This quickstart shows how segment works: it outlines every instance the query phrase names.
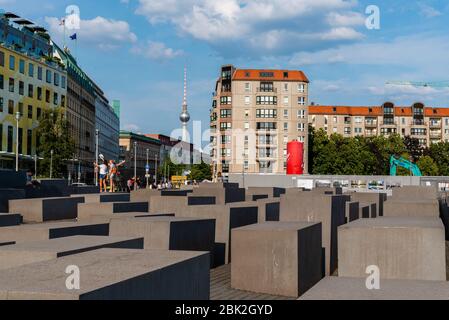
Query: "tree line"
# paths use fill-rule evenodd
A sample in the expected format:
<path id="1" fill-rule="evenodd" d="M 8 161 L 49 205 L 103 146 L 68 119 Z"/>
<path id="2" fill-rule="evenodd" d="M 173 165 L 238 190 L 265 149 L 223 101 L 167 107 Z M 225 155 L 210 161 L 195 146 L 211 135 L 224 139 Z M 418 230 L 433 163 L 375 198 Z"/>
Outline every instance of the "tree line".
<path id="1" fill-rule="evenodd" d="M 334 175 L 389 175 L 390 171 L 390 156 L 399 156 L 409 159 L 419 167 L 423 175 L 428 176 L 445 176 L 449 175 L 449 143 L 443 142 L 433 144 L 429 147 L 421 146 L 418 139 L 407 136 L 403 138 L 397 134 L 393 134 L 389 136 L 381 136 L 365 137 L 361 136 L 353 137 L 345 137 L 336 133 L 329 136 L 323 129 L 316 130 L 310 126 L 309 131 L 309 170 L 311 174 Z M 398 168 L 397 175 L 410 175 L 409 171 L 403 168 Z"/>

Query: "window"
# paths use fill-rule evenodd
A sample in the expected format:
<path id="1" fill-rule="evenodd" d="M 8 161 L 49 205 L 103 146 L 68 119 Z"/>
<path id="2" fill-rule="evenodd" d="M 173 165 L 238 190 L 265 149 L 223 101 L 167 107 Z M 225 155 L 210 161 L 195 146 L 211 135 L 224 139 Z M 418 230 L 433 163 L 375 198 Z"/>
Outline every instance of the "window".
<path id="1" fill-rule="evenodd" d="M 28 119 L 32 119 L 33 117 L 33 109 L 32 105 L 28 105 Z"/>
<path id="2" fill-rule="evenodd" d="M 224 157 L 230 157 L 231 155 L 231 149 L 229 148 L 222 148 L 221 151 L 221 156 Z"/>
<path id="3" fill-rule="evenodd" d="M 39 120 L 41 116 L 42 110 L 42 109 L 38 107 L 36 111 L 36 119 Z"/>
<path id="4" fill-rule="evenodd" d="M 250 83 L 245 83 L 245 90 L 246 92 L 250 92 L 251 91 L 251 87 Z"/>
<path id="5" fill-rule="evenodd" d="M 427 134 L 427 130 L 423 128 L 412 128 L 411 131 L 411 135 L 425 135 Z"/>
<path id="6" fill-rule="evenodd" d="M 333 133 L 337 133 L 338 129 L 337 131 L 337 127 L 333 127 Z"/>
<path id="7" fill-rule="evenodd" d="M 0 51 L 0 66 L 4 67 L 5 65 L 5 55 L 3 51 Z"/>
<path id="8" fill-rule="evenodd" d="M 297 118 L 300 119 L 304 119 L 305 117 L 305 115 L 306 111 L 304 110 L 298 110 L 297 113 Z M 313 122 L 315 120 L 314 116 L 313 118 Z"/>
<path id="9" fill-rule="evenodd" d="M 250 128 L 250 126 L 249 122 L 245 122 L 244 125 L 244 129 L 246 129 L 246 130 Z"/>
<path id="10" fill-rule="evenodd" d="M 355 117 L 355 123 L 359 124 L 363 122 L 363 121 L 362 117 Z"/>
<path id="11" fill-rule="evenodd" d="M 19 112 L 22 117 L 24 113 L 22 112 L 24 111 L 23 108 L 23 103 L 20 102 L 18 106 L 19 110 L 17 111 Z"/>
<path id="12" fill-rule="evenodd" d="M 55 73 L 54 76 L 54 84 L 55 86 L 59 86 L 60 76 L 58 73 Z"/>
<path id="13" fill-rule="evenodd" d="M 351 117 L 349 116 L 345 117 L 344 118 L 344 123 L 347 124 L 351 124 Z"/>
<path id="14" fill-rule="evenodd" d="M 288 97 L 284 97 L 283 100 L 284 105 L 288 105 L 289 103 L 289 98 Z"/>
<path id="15" fill-rule="evenodd" d="M 66 87 L 66 78 L 65 76 L 61 76 L 61 86 L 64 90 Z M 216 101 L 215 102 L 216 104 Z"/>
<path id="16" fill-rule="evenodd" d="M 288 83 L 284 83 L 284 84 L 283 88 L 285 92 L 288 92 Z"/>
<path id="17" fill-rule="evenodd" d="M 10 55 L 9 60 L 9 66 L 10 70 L 15 70 L 15 57 L 12 55 Z"/>
<path id="18" fill-rule="evenodd" d="M 349 127 L 345 127 L 344 130 L 344 134 L 351 134 L 351 128 Z"/>
<path id="19" fill-rule="evenodd" d="M 249 96 L 245 96 L 245 105 L 249 105 L 250 103 L 250 97 Z"/>
<path id="20" fill-rule="evenodd" d="M 449 118 L 445 118 L 445 125 L 448 126 L 449 124 Z"/>
<path id="21" fill-rule="evenodd" d="M 30 77 L 34 77 L 34 65 L 31 63 L 29 63 L 28 70 L 28 74 Z"/>
<path id="22" fill-rule="evenodd" d="M 37 87 L 37 98 L 38 100 L 42 100 L 42 89 L 41 87 Z"/>
<path id="23" fill-rule="evenodd" d="M 32 149 L 31 151 L 32 147 L 32 130 L 28 129 L 27 132 L 27 150 L 26 154 L 29 155 L 31 155 Z"/>
<path id="24" fill-rule="evenodd" d="M 3 74 L 0 74 L 0 89 L 4 90 L 2 89 L 4 89 L 4 78 Z"/>
<path id="25" fill-rule="evenodd" d="M 232 124 L 229 122 L 221 122 L 220 125 L 220 130 L 224 131 L 225 130 L 231 129 L 232 128 Z"/>
<path id="26" fill-rule="evenodd" d="M 13 100 L 9 100 L 8 103 L 8 114 L 9 114 L 13 115 L 14 113 L 14 102 Z"/>
<path id="27" fill-rule="evenodd" d="M 54 91 L 53 98 L 53 103 L 54 105 L 58 105 L 58 94 L 55 92 Z"/>
<path id="28" fill-rule="evenodd" d="M 283 139 L 284 144 L 286 144 L 288 141 L 288 137 L 286 136 L 284 136 Z"/>
<path id="29" fill-rule="evenodd" d="M 9 78 L 9 92 L 12 92 L 13 93 L 15 89 L 15 82 L 13 78 Z"/>
<path id="30" fill-rule="evenodd" d="M 19 71 L 21 74 L 25 74 L 25 61 L 21 59 L 19 61 Z"/>
<path id="31" fill-rule="evenodd" d="M 256 99 L 256 104 L 259 105 L 277 105 L 277 97 L 275 96 L 257 96 Z"/>
<path id="32" fill-rule="evenodd" d="M 283 114 L 284 118 L 288 118 L 289 114 L 288 113 L 288 109 L 284 109 L 283 112 Z"/>
<path id="33" fill-rule="evenodd" d="M 19 81 L 19 95 L 24 95 L 24 83 L 23 81 Z"/>
<path id="34" fill-rule="evenodd" d="M 305 97 L 298 97 L 298 105 L 305 105 Z"/>
<path id="35" fill-rule="evenodd" d="M 29 84 L 28 87 L 28 97 L 33 98 L 34 94 L 34 88 L 32 84 Z"/>
<path id="36" fill-rule="evenodd" d="M 354 132 L 357 134 L 362 134 L 362 128 L 354 128 Z"/>
<path id="37" fill-rule="evenodd" d="M 232 102 L 232 98 L 229 96 L 222 96 L 220 99 L 220 103 L 223 105 L 230 105 Z"/>
<path id="38" fill-rule="evenodd" d="M 260 92 L 273 92 L 274 90 L 273 82 L 261 82 L 260 85 Z"/>
<path id="39" fill-rule="evenodd" d="M 4 100 L 4 98 L 2 97 L 0 97 L 0 112 L 3 112 Z"/>
<path id="40" fill-rule="evenodd" d="M 277 118 L 277 110 L 275 109 L 257 109 L 256 112 L 256 118 Z"/>
<path id="41" fill-rule="evenodd" d="M 257 122 L 256 126 L 257 130 L 275 130 L 276 128 L 276 123 L 274 122 Z"/>
<path id="42" fill-rule="evenodd" d="M 46 97 L 45 101 L 48 103 L 50 103 L 50 91 L 48 90 L 46 90 Z"/>
<path id="43" fill-rule="evenodd" d="M 0 124 L 0 151 L 3 151 L 3 124 Z"/>
<path id="44" fill-rule="evenodd" d="M 303 84 L 298 84 L 298 92 L 303 93 L 305 92 L 305 85 Z"/>
<path id="45" fill-rule="evenodd" d="M 65 107 L 65 105 L 66 97 L 63 95 L 61 95 L 61 106 L 64 107 Z"/>
<path id="46" fill-rule="evenodd" d="M 8 126 L 7 139 L 7 152 L 12 153 L 13 151 L 13 128 L 12 126 Z"/>
<path id="47" fill-rule="evenodd" d="M 221 143 L 223 144 L 227 144 L 231 143 L 231 136 L 226 135 L 222 135 L 221 138 Z"/>
<path id="48" fill-rule="evenodd" d="M 297 123 L 297 130 L 303 132 L 305 131 L 305 124 L 303 123 Z"/>
<path id="49" fill-rule="evenodd" d="M 402 117 L 401 120 L 402 125 L 405 125 L 406 124 L 406 120 L 405 117 Z"/>
<path id="50" fill-rule="evenodd" d="M 47 83 L 51 83 L 52 81 L 52 72 L 50 70 L 46 70 L 46 81 Z"/>
<path id="51" fill-rule="evenodd" d="M 333 120 L 334 123 L 338 123 L 338 118 L 339 117 L 335 116 L 334 115 Z"/>
<path id="52" fill-rule="evenodd" d="M 244 162 L 244 169 L 247 170 L 249 169 L 249 162 L 250 161 L 246 160 Z"/>
<path id="53" fill-rule="evenodd" d="M 288 131 L 288 123 L 284 122 L 283 126 L 284 130 L 284 131 Z"/>
<path id="54" fill-rule="evenodd" d="M 224 109 L 220 110 L 220 117 L 223 118 L 230 118 L 232 115 L 232 110 L 230 109 Z"/>
<path id="55" fill-rule="evenodd" d="M 38 66 L 38 80 L 42 80 L 43 72 L 43 71 L 42 67 Z"/>

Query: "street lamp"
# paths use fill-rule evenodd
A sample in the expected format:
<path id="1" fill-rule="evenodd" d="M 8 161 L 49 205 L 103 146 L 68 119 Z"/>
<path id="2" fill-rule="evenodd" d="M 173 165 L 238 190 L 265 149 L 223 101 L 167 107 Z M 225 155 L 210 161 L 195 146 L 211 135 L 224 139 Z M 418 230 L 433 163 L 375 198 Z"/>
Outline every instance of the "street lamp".
<path id="1" fill-rule="evenodd" d="M 37 180 L 37 153 L 35 153 L 34 160 L 35 164 L 34 162 L 35 170 L 35 180 Z"/>
<path id="2" fill-rule="evenodd" d="M 98 186 L 98 168 L 99 146 L 99 129 L 96 129 L 96 153 L 95 160 L 96 158 L 95 179 L 95 186 Z"/>
<path id="3" fill-rule="evenodd" d="M 157 161 L 158 155 L 157 153 L 155 156 L 155 182 L 157 187 L 158 183 L 158 178 L 157 176 L 158 172 L 157 174 L 158 169 L 158 165 Z"/>
<path id="4" fill-rule="evenodd" d="M 53 156 L 54 152 L 55 151 L 51 150 L 50 166 L 50 179 L 52 179 L 53 163 Z"/>
<path id="5" fill-rule="evenodd" d="M 20 112 L 16 112 L 15 116 L 16 122 L 16 172 L 20 171 L 19 170 L 19 123 L 21 116 Z"/>
<path id="6" fill-rule="evenodd" d="M 135 140 L 134 145 L 134 177 L 135 181 L 134 186 L 134 190 L 137 190 L 137 143 Z"/>
<path id="7" fill-rule="evenodd" d="M 146 187 L 148 190 L 149 184 L 149 150 L 147 147 L 146 152 Z"/>

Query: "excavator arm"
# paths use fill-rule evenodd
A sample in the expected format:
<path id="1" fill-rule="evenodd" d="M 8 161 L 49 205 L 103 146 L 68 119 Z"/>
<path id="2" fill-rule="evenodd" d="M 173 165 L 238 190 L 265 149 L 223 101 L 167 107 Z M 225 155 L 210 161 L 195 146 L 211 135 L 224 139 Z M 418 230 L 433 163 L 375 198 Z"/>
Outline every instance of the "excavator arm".
<path id="1" fill-rule="evenodd" d="M 397 174 L 397 167 L 399 166 L 411 171 L 412 175 L 415 176 L 422 176 L 422 174 L 418 166 L 415 164 L 401 157 L 397 159 L 396 157 L 392 156 L 391 155 L 390 162 L 390 176 L 396 176 Z"/>

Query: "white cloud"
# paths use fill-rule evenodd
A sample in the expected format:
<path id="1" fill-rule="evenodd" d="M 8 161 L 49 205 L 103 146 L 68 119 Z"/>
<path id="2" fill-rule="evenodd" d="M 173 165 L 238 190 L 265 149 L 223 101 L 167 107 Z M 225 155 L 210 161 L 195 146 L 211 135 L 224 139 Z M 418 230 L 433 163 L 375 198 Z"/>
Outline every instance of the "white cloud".
<path id="1" fill-rule="evenodd" d="M 131 53 L 138 54 L 153 60 L 163 60 L 172 59 L 184 54 L 182 50 L 175 50 L 166 46 L 164 43 L 158 42 L 149 41 L 145 46 L 136 46 L 131 49 Z"/>
<path id="2" fill-rule="evenodd" d="M 353 41 L 362 38 L 361 33 L 355 29 L 363 25 L 363 15 L 350 10 L 357 4 L 357 0 L 199 0 L 139 0 L 139 6 L 135 13 L 145 16 L 151 24 L 164 23 L 169 23 L 175 26 L 180 33 L 209 43 L 218 50 L 227 51 L 225 44 L 232 46 L 240 51 L 245 50 L 265 54 L 279 53 L 286 50 L 291 52 L 295 48 L 305 47 L 317 49 L 323 43 L 328 43 L 338 41 Z"/>
<path id="3" fill-rule="evenodd" d="M 138 125 L 130 123 L 126 123 L 128 124 L 124 124 L 122 127 L 123 130 L 133 132 L 135 133 L 140 132 L 141 129 L 140 128 Z"/>
<path id="4" fill-rule="evenodd" d="M 442 14 L 441 12 L 429 5 L 424 3 L 419 3 L 418 5 L 420 9 L 420 13 L 426 17 L 429 18 L 438 17 L 436 16 L 441 16 Z"/>
<path id="5" fill-rule="evenodd" d="M 79 30 L 66 30 L 67 34 L 76 32 L 78 37 L 78 41 L 97 46 L 99 49 L 113 49 L 125 43 L 133 43 L 137 41 L 137 36 L 131 31 L 128 23 L 124 21 L 109 19 L 99 16 L 90 20 L 81 20 Z M 64 32 L 64 28 L 60 24 L 60 19 L 53 17 L 46 17 L 45 19 L 53 36 L 60 40 L 63 36 Z"/>

